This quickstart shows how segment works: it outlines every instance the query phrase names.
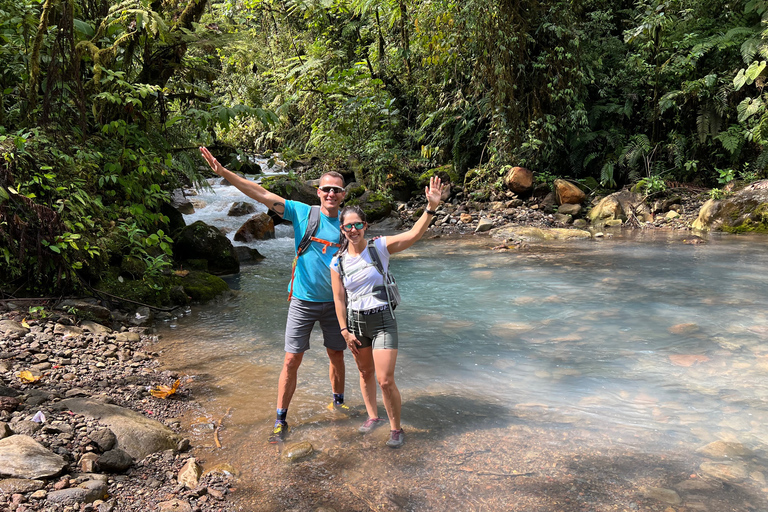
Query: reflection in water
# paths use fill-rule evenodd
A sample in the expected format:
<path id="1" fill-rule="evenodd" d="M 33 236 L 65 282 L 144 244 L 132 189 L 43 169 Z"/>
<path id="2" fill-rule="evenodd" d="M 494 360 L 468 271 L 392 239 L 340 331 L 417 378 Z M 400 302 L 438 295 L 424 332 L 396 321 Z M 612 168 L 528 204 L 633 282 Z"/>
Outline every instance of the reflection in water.
<path id="1" fill-rule="evenodd" d="M 530 446 L 539 455 L 497 452 L 511 467 L 496 468 L 499 475 L 527 469 L 561 471 L 558 459 L 570 459 L 601 453 L 618 466 L 620 457 L 662 468 L 665 457 L 675 460 L 674 474 L 687 479 L 706 459 L 696 458 L 695 450 L 715 440 L 737 442 L 762 455 L 768 446 L 768 313 L 768 284 L 766 239 L 713 238 L 708 245 L 685 246 L 674 237 L 631 234 L 599 242 L 585 241 L 524 252 L 492 253 L 488 239 L 423 241 L 405 258 L 392 258 L 404 302 L 397 312 L 401 339 L 397 375 L 403 398 L 403 419 L 407 435 L 406 448 L 395 454 L 382 448 L 386 430 L 360 437 L 354 429 L 362 418 L 334 417 L 324 408 L 330 400 L 327 360 L 317 331 L 300 370 L 297 392 L 288 414 L 294 440 L 310 440 L 319 454 L 301 466 L 274 468 L 275 455 L 264 441 L 274 416 L 276 384 L 283 357 L 283 333 L 292 244 L 286 236 L 257 246 L 268 258 L 263 264 L 243 268 L 235 296 L 221 304 L 206 306 L 160 330 L 167 366 L 198 376 L 196 394 L 205 400 L 203 418 L 218 418 L 232 406 L 223 435 L 226 450 L 214 451 L 209 430 L 197 428 L 195 442 L 210 461 L 225 460 L 239 467 L 245 477 L 243 510 L 279 510 L 289 505 L 307 511 L 331 502 L 336 510 L 367 510 L 356 486 L 368 476 L 390 490 L 368 490 L 404 509 L 440 510 L 444 507 L 492 511 L 504 504 L 498 485 L 466 480 L 467 495 L 455 481 L 453 456 L 476 447 L 495 453 L 503 445 Z M 510 502 L 526 510 L 556 510 L 538 488 Z M 347 355 L 347 403 L 364 413 L 353 360 Z M 741 489 L 764 488 L 764 460 L 750 460 Z M 337 490 L 319 477 L 325 473 L 353 486 L 352 501 L 340 504 Z M 755 507 L 765 499 L 732 495 L 715 485 L 696 491 L 712 500 L 757 499 Z M 419 484 L 421 497 L 385 480 L 383 470 Z M 615 480 L 630 479 L 635 488 L 649 476 L 628 472 Z M 277 479 L 285 482 L 265 498 L 256 497 Z M 313 492 L 289 489 L 291 482 L 300 482 Z M 672 483 L 648 480 L 647 485 L 664 488 Z M 617 482 L 611 493 L 631 493 Z M 530 495 L 539 500 L 523 507 Z"/>

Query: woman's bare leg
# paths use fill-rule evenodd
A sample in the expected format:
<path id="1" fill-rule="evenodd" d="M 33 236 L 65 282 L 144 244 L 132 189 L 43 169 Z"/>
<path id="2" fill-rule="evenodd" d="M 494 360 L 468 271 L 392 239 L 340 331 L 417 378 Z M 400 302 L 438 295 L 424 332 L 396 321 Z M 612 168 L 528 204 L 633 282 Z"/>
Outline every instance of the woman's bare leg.
<path id="1" fill-rule="evenodd" d="M 400 393 L 395 383 L 394 374 L 396 360 L 398 351 L 395 349 L 379 349 L 373 351 L 373 358 L 376 376 L 380 387 L 381 387 L 384 404 L 390 421 L 391 430 L 400 430 L 401 398 Z"/>
<path id="2" fill-rule="evenodd" d="M 372 347 L 358 348 L 358 353 L 355 357 L 360 376 L 360 386 L 367 412 L 370 418 L 378 418 L 378 409 L 376 395 L 376 385 L 373 353 Z"/>

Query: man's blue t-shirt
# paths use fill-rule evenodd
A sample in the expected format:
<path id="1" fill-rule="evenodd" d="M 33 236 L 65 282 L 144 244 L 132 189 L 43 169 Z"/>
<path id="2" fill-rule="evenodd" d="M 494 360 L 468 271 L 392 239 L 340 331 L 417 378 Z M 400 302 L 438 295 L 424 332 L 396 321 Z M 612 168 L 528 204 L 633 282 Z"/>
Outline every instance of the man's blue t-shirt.
<path id="1" fill-rule="evenodd" d="M 324 244 L 313 241 L 298 259 L 293 282 L 293 297 L 310 302 L 334 302 L 331 284 L 330 263 L 339 248 L 329 245 L 323 255 Z M 297 249 L 307 227 L 310 210 L 310 205 L 299 202 L 287 200 L 285 206 L 285 212 L 283 218 L 293 222 L 295 247 Z M 340 235 L 339 217 L 331 218 L 321 212 L 320 223 L 314 237 L 338 244 Z"/>

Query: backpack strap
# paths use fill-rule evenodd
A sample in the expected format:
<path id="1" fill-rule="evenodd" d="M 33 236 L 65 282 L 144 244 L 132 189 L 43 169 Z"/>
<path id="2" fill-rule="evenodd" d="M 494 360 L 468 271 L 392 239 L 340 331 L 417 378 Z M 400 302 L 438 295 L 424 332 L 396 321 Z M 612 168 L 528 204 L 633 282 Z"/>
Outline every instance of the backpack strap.
<path id="1" fill-rule="evenodd" d="M 386 273 L 383 267 L 383 265 L 377 250 L 375 246 L 375 240 L 369 240 L 367 246 L 368 246 L 369 254 L 373 263 L 380 274 L 384 276 Z"/>
<path id="2" fill-rule="evenodd" d="M 320 218 L 320 206 L 311 206 L 306 229 L 296 251 L 298 257 L 310 244 L 319 226 Z"/>

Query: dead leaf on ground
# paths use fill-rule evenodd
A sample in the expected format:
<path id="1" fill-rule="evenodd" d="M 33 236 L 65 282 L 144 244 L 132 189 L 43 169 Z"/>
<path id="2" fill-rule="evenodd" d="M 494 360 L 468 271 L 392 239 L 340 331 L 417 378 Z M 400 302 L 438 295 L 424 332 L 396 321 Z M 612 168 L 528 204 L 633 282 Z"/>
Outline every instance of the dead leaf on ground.
<path id="1" fill-rule="evenodd" d="M 669 358 L 672 364 L 676 366 L 686 367 L 690 367 L 695 365 L 699 363 L 703 363 L 709 361 L 709 357 L 702 355 L 670 355 Z"/>
<path id="2" fill-rule="evenodd" d="M 180 379 L 177 379 L 172 386 L 159 385 L 153 389 L 150 390 L 150 394 L 155 397 L 162 399 L 166 399 L 170 396 L 176 393 L 179 388 L 181 384 Z"/>
<path id="3" fill-rule="evenodd" d="M 25 317 L 21 322 L 22 327 L 29 329 L 30 327 L 30 326 L 27 322 Z"/>
<path id="4" fill-rule="evenodd" d="M 175 272 L 174 270 L 174 275 L 180 277 L 185 277 L 189 274 L 189 270 L 176 270 Z"/>
<path id="5" fill-rule="evenodd" d="M 41 379 L 43 375 L 33 375 L 31 371 L 25 370 L 26 371 L 21 371 L 18 375 L 19 379 L 25 382 L 29 383 L 33 383 Z"/>

